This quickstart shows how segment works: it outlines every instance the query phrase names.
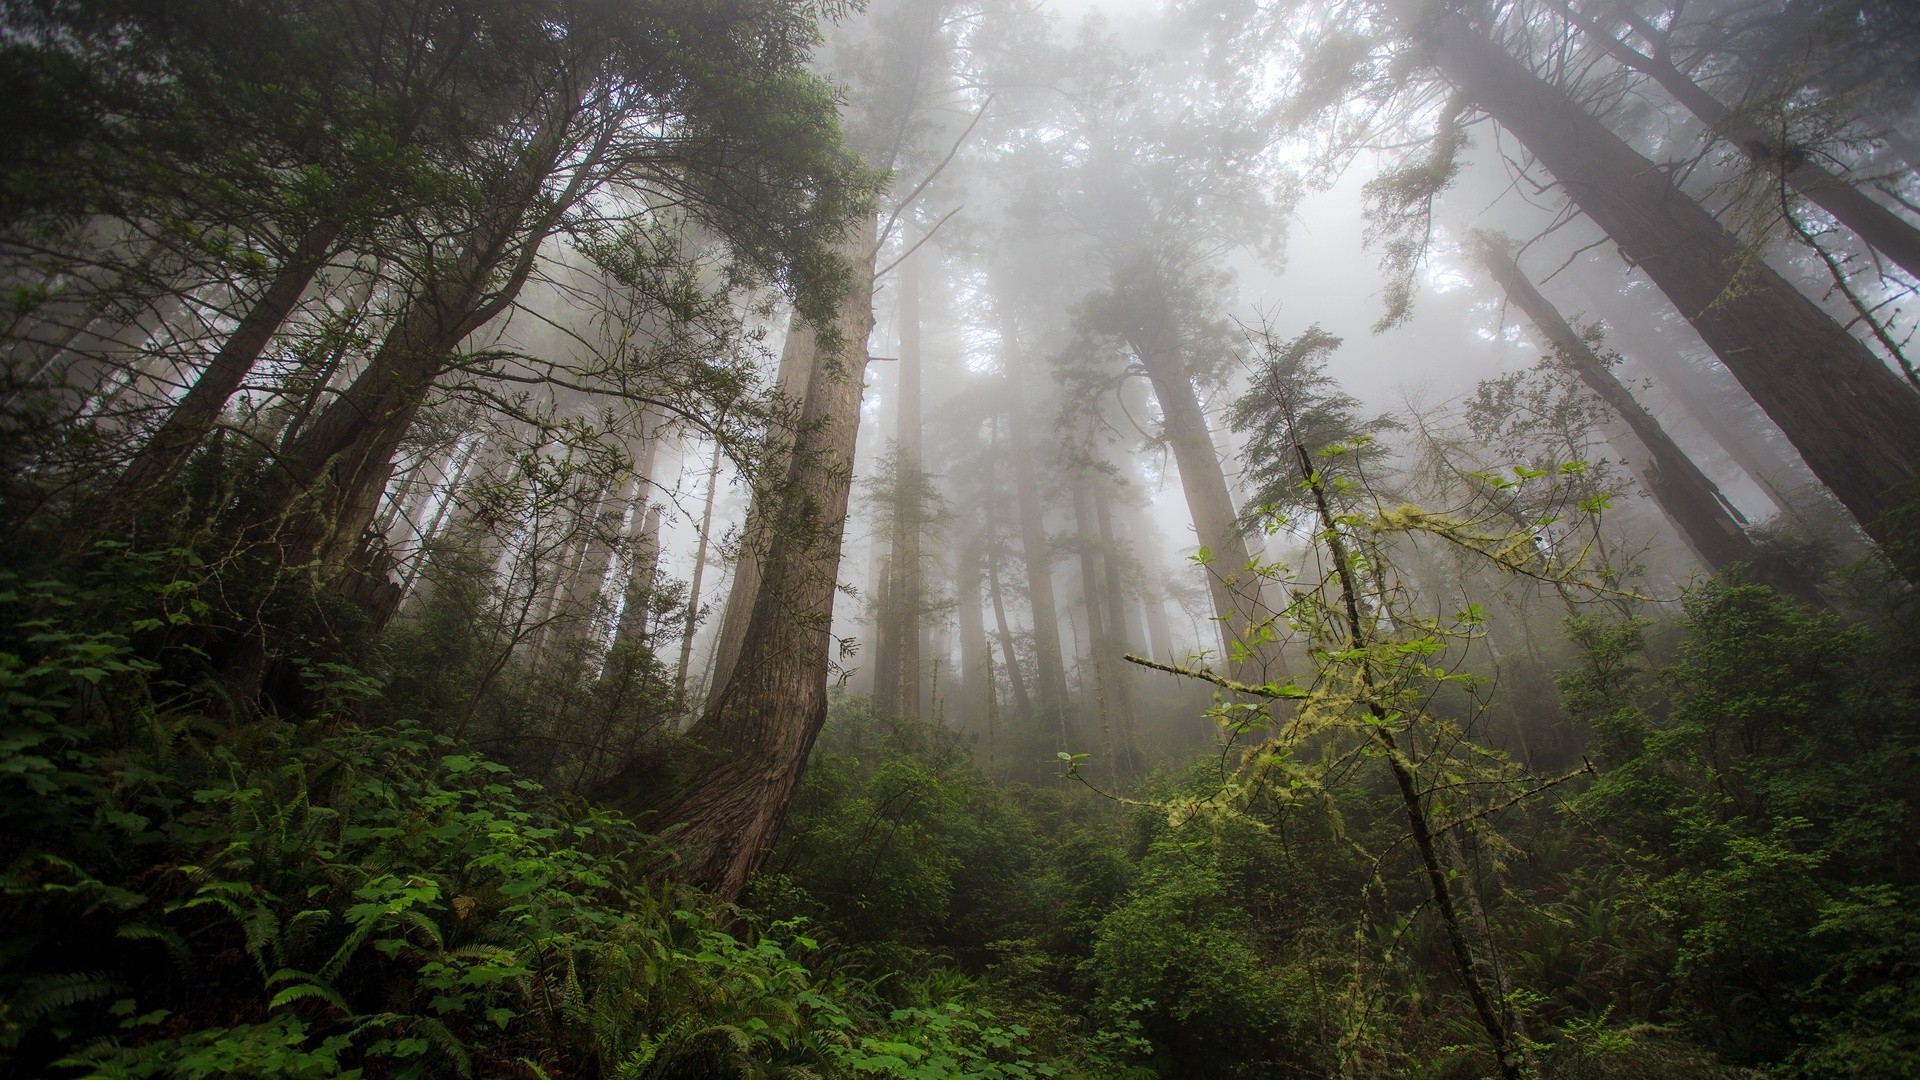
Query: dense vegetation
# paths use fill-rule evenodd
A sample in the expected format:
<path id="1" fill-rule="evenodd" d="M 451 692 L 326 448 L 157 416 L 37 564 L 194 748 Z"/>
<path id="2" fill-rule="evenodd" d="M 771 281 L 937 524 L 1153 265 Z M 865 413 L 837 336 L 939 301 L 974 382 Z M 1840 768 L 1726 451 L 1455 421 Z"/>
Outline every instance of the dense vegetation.
<path id="1" fill-rule="evenodd" d="M 936 0 L 9 0 L 0 6 L 0 274 L 0 1077 L 1542 1077 L 1916 1077 L 1920 1060 L 1920 377 L 1908 356 L 1920 256 L 1915 13 L 1872 0 L 1462 3 L 1188 0 L 1068 22 L 1030 4 Z M 1353 284 L 1336 241 L 1287 235 L 1332 206 L 1377 258 Z"/>

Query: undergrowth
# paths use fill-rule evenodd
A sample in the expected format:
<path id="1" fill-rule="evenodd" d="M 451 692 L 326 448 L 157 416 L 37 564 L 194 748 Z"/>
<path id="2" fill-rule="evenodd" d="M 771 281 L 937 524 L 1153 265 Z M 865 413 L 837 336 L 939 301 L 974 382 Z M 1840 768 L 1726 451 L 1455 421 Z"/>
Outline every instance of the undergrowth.
<path id="1" fill-rule="evenodd" d="M 302 667 L 313 716 L 218 719 L 208 691 L 185 684 L 158 661 L 154 638 L 193 622 L 192 585 L 150 559 L 143 569 L 88 588 L 0 577 L 0 694 L 0 1057 L 6 1075 L 98 1077 L 774 1076 L 1005 1077 L 1076 1075 L 1100 1063 L 1040 1060 L 1021 1025 L 1001 1022 L 968 994 L 969 980 L 948 977 L 938 998 L 837 973 L 800 921 L 766 922 L 647 878 L 666 853 L 620 816 L 564 799 L 414 722 L 374 728 L 361 720 L 376 682 L 337 662 Z"/>

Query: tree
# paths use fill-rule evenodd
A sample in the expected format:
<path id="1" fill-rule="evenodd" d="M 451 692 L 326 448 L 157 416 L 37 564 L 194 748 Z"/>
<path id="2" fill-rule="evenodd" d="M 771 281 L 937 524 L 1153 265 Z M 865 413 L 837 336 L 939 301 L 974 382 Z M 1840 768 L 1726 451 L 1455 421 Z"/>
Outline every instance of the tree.
<path id="1" fill-rule="evenodd" d="M 1510 54 L 1458 16 L 1442 15 L 1431 24 L 1432 61 L 1445 77 L 1530 149 L 1576 204 L 1656 282 L 1798 449 L 1810 467 L 1875 539 L 1887 539 L 1880 517 L 1892 506 L 1890 492 L 1914 478 L 1920 457 L 1920 397 L 1914 394 L 1870 351 L 1772 269 L 1743 258 L 1741 246 L 1708 212 L 1565 93 L 1532 73 Z"/>
<path id="2" fill-rule="evenodd" d="M 1744 518 L 1612 372 L 1609 366 L 1527 279 L 1500 239 L 1482 233 L 1475 237 L 1478 259 L 1515 305 L 1521 308 L 1553 351 L 1626 427 L 1640 450 L 1636 471 L 1646 488 L 1699 558 L 1716 573 L 1740 562 L 1781 592 L 1817 605 L 1822 603 L 1818 591 L 1799 574 L 1785 573 L 1745 535 Z"/>
<path id="3" fill-rule="evenodd" d="M 832 615 L 849 494 L 863 376 L 867 366 L 866 339 L 872 327 L 872 267 L 877 244 L 873 225 L 862 221 L 838 249 L 854 276 L 839 298 L 837 319 L 828 327 L 798 324 L 789 332 L 812 335 L 814 356 L 789 462 L 776 504 L 768 508 L 770 537 L 740 657 L 685 738 L 702 775 L 661 814 L 661 824 L 681 855 L 670 873 L 679 880 L 700 883 L 722 898 L 736 898 L 777 837 L 807 758 L 826 718 Z"/>

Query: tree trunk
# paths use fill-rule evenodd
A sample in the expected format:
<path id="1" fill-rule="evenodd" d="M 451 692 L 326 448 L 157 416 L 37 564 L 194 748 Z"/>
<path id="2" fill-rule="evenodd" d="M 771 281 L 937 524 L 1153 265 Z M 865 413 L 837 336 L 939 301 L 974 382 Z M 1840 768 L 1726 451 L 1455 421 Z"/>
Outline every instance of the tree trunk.
<path id="1" fill-rule="evenodd" d="M 763 557 L 772 540 L 768 508 L 776 503 L 778 493 L 769 485 L 783 482 L 791 465 L 795 430 L 791 427 L 770 433 L 768 448 L 762 460 L 762 473 L 751 499 L 714 648 L 713 666 L 708 685 L 713 692 L 728 684 L 746 638 L 747 629 L 761 581 Z M 809 376 L 816 362 L 816 338 L 797 313 L 791 316 L 777 371 L 776 389 L 795 411 L 795 420 L 803 407 Z"/>
<path id="2" fill-rule="evenodd" d="M 171 479 L 217 424 L 227 404 L 295 308 L 311 282 L 333 252 L 341 231 L 336 223 L 326 222 L 311 228 L 197 378 L 195 382 L 114 483 L 87 528 L 96 536 L 127 519 L 154 489 Z"/>
<path id="3" fill-rule="evenodd" d="M 1107 647 L 1107 665 L 1115 687 L 1113 692 L 1123 771 L 1131 772 L 1138 712 L 1132 668 L 1122 658 L 1133 650 L 1134 643 L 1143 641 L 1136 613 L 1128 597 L 1121 574 L 1118 545 L 1105 487 L 1096 486 L 1091 496 L 1100 541 L 1109 639 Z"/>
<path id="4" fill-rule="evenodd" d="M 1892 504 L 1888 491 L 1914 479 L 1920 455 L 1920 399 L 1860 342 L 1772 269 L 1752 263 L 1734 237 L 1660 169 L 1611 133 L 1561 89 L 1534 76 L 1500 47 L 1456 16 L 1440 18 L 1433 60 L 1451 82 L 1529 148 L 1574 200 L 1667 295 L 1801 453 L 1809 466 L 1875 539 L 1888 539 L 1879 518 Z"/>
<path id="5" fill-rule="evenodd" d="M 1099 534 L 1084 485 L 1076 485 L 1074 495 L 1075 526 L 1077 533 L 1082 591 L 1087 612 L 1088 642 L 1100 715 L 1100 730 L 1110 790 L 1118 790 L 1121 754 L 1125 733 L 1132 729 L 1132 702 L 1123 671 L 1116 670 L 1127 651 L 1120 622 L 1119 594 L 1109 589 L 1104 564 L 1108 562 L 1099 549 Z"/>
<path id="6" fill-rule="evenodd" d="M 910 254 L 899 266 L 896 450 L 897 480 L 890 546 L 892 578 L 889 594 L 890 616 L 883 625 L 891 640 L 892 668 L 877 673 L 888 680 L 882 695 L 886 716 L 918 719 L 921 713 L 922 682 L 922 566 L 919 521 L 922 510 L 922 461 L 920 281 L 919 257 Z"/>
<path id="7" fill-rule="evenodd" d="M 1823 168 L 1816 158 L 1799 148 L 1779 145 L 1769 132 L 1740 117 L 1662 56 L 1649 56 L 1637 51 L 1574 13 L 1564 0 L 1549 0 L 1550 5 L 1625 66 L 1649 77 L 1718 136 L 1733 145 L 1756 164 L 1777 174 L 1797 193 L 1823 208 L 1864 242 L 1920 280 L 1920 231 L 1855 185 Z"/>
<path id="8" fill-rule="evenodd" d="M 280 456 L 263 512 L 270 520 L 299 507 L 293 521 L 277 537 L 286 564 L 301 565 L 313 559 L 330 568 L 357 545 L 391 476 L 394 457 L 437 380 L 445 373 L 460 342 L 512 305 L 534 267 L 541 244 L 595 174 L 617 127 L 609 124 L 561 190 L 542 200 L 544 185 L 558 165 L 573 104 L 569 102 L 536 133 L 512 170 L 501 179 L 494 202 L 463 238 L 460 251 L 438 275 L 411 295 L 369 364 L 328 409 L 310 423 Z"/>
<path id="9" fill-rule="evenodd" d="M 996 560 L 989 558 L 986 563 L 989 591 L 996 622 L 997 637 L 1002 650 L 1003 662 L 1008 675 L 1016 720 L 1024 724 L 1031 724 L 1035 716 L 1032 699 L 1027 689 L 1006 613 Z"/>
<path id="10" fill-rule="evenodd" d="M 651 601 L 658 556 L 657 539 L 659 524 L 659 508 L 652 503 L 661 431 L 659 419 L 650 408 L 641 418 L 643 431 L 641 441 L 634 454 L 632 465 L 637 485 L 626 530 L 631 552 L 629 572 L 622 588 L 621 612 L 615 627 L 615 644 L 647 640 L 648 607 Z M 649 529 L 654 537 L 652 552 L 648 551 Z"/>
<path id="11" fill-rule="evenodd" d="M 1283 669 L 1269 623 L 1271 617 L 1261 599 L 1262 579 L 1248 571 L 1253 559 L 1239 526 L 1227 483 L 1196 389 L 1179 358 L 1161 344 L 1154 331 L 1142 327 L 1129 334 L 1129 343 L 1146 369 L 1162 413 L 1164 434 L 1174 454 L 1189 511 L 1201 545 L 1212 553 L 1205 570 L 1231 679 L 1255 685 L 1282 676 Z"/>
<path id="12" fill-rule="evenodd" d="M 1500 242 L 1483 234 L 1477 236 L 1476 253 L 1487 271 L 1531 321 L 1540 337 L 1567 362 L 1584 385 L 1601 399 L 1630 432 L 1641 451 L 1640 479 L 1694 552 L 1711 570 L 1720 571 L 1737 562 L 1748 564 L 1759 579 L 1781 591 L 1811 603 L 1822 603 L 1816 591 L 1796 574 L 1781 574 L 1771 561 L 1751 543 L 1725 496 L 1673 440 L 1526 276 Z"/>
<path id="13" fill-rule="evenodd" d="M 821 348 L 807 380 L 803 409 L 784 483 L 768 515 L 771 536 L 740 656 L 688 737 L 701 769 L 700 779 L 659 819 L 681 856 L 671 876 L 706 886 L 722 899 L 736 898 L 777 837 L 812 746 L 826 718 L 828 674 L 832 650 L 831 624 L 851 482 L 872 313 L 872 274 L 876 247 L 875 222 L 866 220 L 838 248 L 855 272 L 839 305 L 831 348 Z M 812 337 L 814 329 L 798 324 L 795 329 Z"/>
<path id="14" fill-rule="evenodd" d="M 1166 597 L 1158 568 L 1165 565 L 1157 526 L 1144 514 L 1131 506 L 1124 506 L 1127 528 L 1134 550 L 1142 562 L 1149 585 L 1149 592 L 1141 597 L 1145 615 L 1146 641 L 1156 659 L 1169 663 L 1176 662 L 1172 632 L 1166 613 Z"/>
<path id="15" fill-rule="evenodd" d="M 1052 578 L 1052 554 L 1045 528 L 1045 510 L 1034 466 L 1036 449 L 1029 424 L 1023 376 L 1024 368 L 1011 318 L 1003 315 L 1002 335 L 1009 390 L 1007 406 L 1023 554 L 1028 584 L 1037 675 L 1038 707 L 1064 710 L 1067 698 L 1067 685 Z"/>
<path id="16" fill-rule="evenodd" d="M 960 728 L 971 727 L 974 721 L 990 714 L 991 662 L 982 606 L 981 553 L 977 538 L 969 536 L 955 553 L 955 594 L 961 659 L 959 677 Z"/>
<path id="17" fill-rule="evenodd" d="M 1672 340 L 1674 330 L 1656 325 L 1650 312 L 1625 310 L 1624 298 L 1610 289 L 1594 286 L 1583 276 L 1575 279 L 1580 291 L 1602 316 L 1622 351 L 1642 364 L 1682 408 L 1780 510 L 1788 509 L 1814 480 L 1799 461 L 1790 459 L 1785 452 L 1755 426 L 1770 426 L 1738 384 L 1728 389 L 1740 399 L 1736 406 L 1714 402 L 1715 395 L 1724 397 L 1723 388 L 1715 387 Z"/>
<path id="18" fill-rule="evenodd" d="M 675 680 L 676 694 L 685 699 L 687 689 L 686 681 L 689 670 L 694 639 L 698 624 L 703 577 L 708 553 L 716 493 L 717 480 L 721 463 L 721 446 L 716 442 L 707 478 L 704 505 L 690 584 L 688 604 Z"/>

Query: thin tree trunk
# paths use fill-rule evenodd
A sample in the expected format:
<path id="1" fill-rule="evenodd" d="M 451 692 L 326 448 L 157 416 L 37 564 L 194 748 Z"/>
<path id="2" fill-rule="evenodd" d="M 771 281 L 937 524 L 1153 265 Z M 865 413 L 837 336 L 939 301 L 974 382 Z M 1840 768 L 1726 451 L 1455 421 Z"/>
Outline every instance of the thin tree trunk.
<path id="1" fill-rule="evenodd" d="M 691 579 L 689 599 L 675 681 L 676 694 L 684 699 L 686 692 L 686 682 L 699 615 L 702 584 L 709 546 L 716 492 L 717 479 L 721 463 L 721 446 L 716 442 L 707 478 L 704 505 Z"/>
<path id="2" fill-rule="evenodd" d="M 658 454 L 662 432 L 658 418 L 650 408 L 641 416 L 642 438 L 632 458 L 637 485 L 626 527 L 632 553 L 628 576 L 623 586 L 620 618 L 616 621 L 614 640 L 617 645 L 647 639 L 649 610 L 653 588 L 653 568 L 657 560 L 657 550 L 650 554 L 647 549 L 649 529 L 658 537 L 658 509 L 650 498 L 656 486 L 652 479 L 658 474 Z"/>
<path id="3" fill-rule="evenodd" d="M 889 591 L 891 615 L 887 625 L 893 640 L 893 669 L 884 673 L 890 680 L 884 699 L 890 716 L 917 719 L 922 714 L 922 567 L 919 519 L 922 512 L 921 327 L 920 323 L 921 277 L 918 255 L 905 257 L 898 268 L 898 400 L 896 404 L 896 457 L 898 485 L 891 534 L 892 585 Z"/>
<path id="4" fill-rule="evenodd" d="M 969 536 L 961 545 L 955 555 L 955 597 L 961 658 L 960 662 L 958 699 L 961 704 L 960 727 L 968 727 L 988 709 L 991 692 L 990 649 L 986 635 L 981 593 L 980 550 L 977 538 Z"/>
<path id="5" fill-rule="evenodd" d="M 1491 1042 L 1501 1075 L 1508 1080 L 1520 1080 L 1527 1072 L 1525 1058 L 1505 1020 L 1505 1004 L 1488 992 L 1454 900 L 1450 874 L 1440 859 L 1415 774 L 1392 730 L 1394 719 L 1375 696 L 1370 670 L 1363 661 L 1359 677 L 1361 699 L 1375 723 L 1368 726 L 1396 783 L 1416 851 L 1421 860 L 1433 904 L 1440 917 L 1454 959 L 1478 1019 Z M 1359 608 L 1359 593 L 1345 545 L 1321 483 L 1309 481 L 1323 538 L 1329 547 L 1344 616 L 1348 650 L 1365 654 L 1368 643 Z M 1306 477 L 1316 477 L 1313 461 L 1305 446 L 1296 441 L 1293 447 Z"/>
<path id="6" fill-rule="evenodd" d="M 1131 772 L 1138 712 L 1132 668 L 1122 658 L 1132 651 L 1133 642 L 1142 641 L 1137 616 L 1129 600 L 1120 569 L 1119 547 L 1113 526 L 1109 501 L 1104 487 L 1096 486 L 1091 497 L 1100 540 L 1109 640 L 1106 651 L 1107 669 L 1114 683 L 1113 695 L 1124 770 Z"/>
<path id="7" fill-rule="evenodd" d="M 682 856 L 670 875 L 706 886 L 722 899 L 736 898 L 777 837 L 811 749 L 826 718 L 827 682 L 832 650 L 831 624 L 851 482 L 872 313 L 872 278 L 877 239 L 874 221 L 866 220 L 838 249 L 855 271 L 839 305 L 831 348 L 821 348 L 807 380 L 802 420 L 774 513 L 772 533 L 740 658 L 687 738 L 704 765 L 702 777 L 659 819 Z"/>
<path id="8" fill-rule="evenodd" d="M 1529 148 L 1576 202 L 1666 294 L 1786 435 L 1816 474 L 1875 539 L 1889 539 L 1880 518 L 1893 504 L 1889 491 L 1914 479 L 1920 455 L 1920 397 L 1860 342 L 1774 271 L 1745 258 L 1741 245 L 1711 214 L 1673 184 L 1668 174 L 1629 147 L 1557 87 L 1536 77 L 1499 46 L 1455 15 L 1440 17 L 1433 60 L 1451 82 Z"/>
<path id="9" fill-rule="evenodd" d="M 1149 593 L 1141 597 L 1145 613 L 1146 640 L 1156 658 L 1168 663 L 1175 662 L 1173 636 L 1166 614 L 1164 590 L 1157 568 L 1163 565 L 1162 549 L 1157 528 L 1143 513 L 1131 507 L 1124 507 L 1128 532 L 1143 564 L 1149 584 Z"/>
<path id="10" fill-rule="evenodd" d="M 996 621 L 996 631 L 1003 655 L 1003 662 L 1008 675 L 1016 720 L 1029 725 L 1035 717 L 1033 703 L 1018 661 L 1017 651 L 1006 613 L 996 560 L 989 558 L 986 563 L 990 597 Z"/>
<path id="11" fill-rule="evenodd" d="M 1125 673 L 1115 669 L 1127 651 L 1116 628 L 1119 612 L 1118 595 L 1109 592 L 1101 554 L 1097 547 L 1099 535 L 1084 486 L 1076 484 L 1074 496 L 1075 525 L 1078 536 L 1082 592 L 1085 599 L 1088 622 L 1088 641 L 1100 712 L 1100 729 L 1110 790 L 1119 789 L 1121 735 L 1131 728 L 1131 701 L 1124 682 Z"/>

